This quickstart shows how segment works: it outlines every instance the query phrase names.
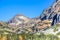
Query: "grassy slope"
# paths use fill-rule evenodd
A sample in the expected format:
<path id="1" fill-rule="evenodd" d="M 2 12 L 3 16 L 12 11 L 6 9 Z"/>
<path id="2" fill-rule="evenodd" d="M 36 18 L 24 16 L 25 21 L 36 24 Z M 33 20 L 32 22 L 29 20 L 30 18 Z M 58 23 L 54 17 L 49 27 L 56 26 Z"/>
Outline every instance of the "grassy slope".
<path id="1" fill-rule="evenodd" d="M 0 26 L 0 40 L 60 40 L 60 38 L 58 37 L 60 34 L 60 33 L 59 31 L 56 35 L 52 34 L 47 34 L 47 35 L 43 33 L 39 32 L 41 33 L 38 35 L 35 33 L 36 34 L 31 34 L 27 33 L 29 34 L 24 33 L 20 34 L 16 34 L 11 32 L 11 29 L 7 28 L 9 27 Z M 58 27 L 60 27 L 60 25 L 57 25 L 51 28 L 54 29 L 54 32 L 58 31 Z M 50 29 L 50 28 L 49 27 L 49 29 Z M 48 29 L 47 28 L 47 30 L 48 30 Z"/>

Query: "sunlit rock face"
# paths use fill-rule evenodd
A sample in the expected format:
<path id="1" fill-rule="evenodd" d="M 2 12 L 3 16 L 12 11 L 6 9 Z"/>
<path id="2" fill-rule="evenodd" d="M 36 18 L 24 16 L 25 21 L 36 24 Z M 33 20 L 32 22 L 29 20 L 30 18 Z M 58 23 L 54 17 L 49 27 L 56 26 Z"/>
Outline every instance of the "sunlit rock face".
<path id="1" fill-rule="evenodd" d="M 51 20 L 53 22 L 51 24 L 52 26 L 56 24 L 56 23 L 60 23 L 60 0 L 55 0 L 55 1 L 52 6 L 51 6 L 43 11 L 43 12 L 39 18 L 42 20 Z"/>
<path id="2" fill-rule="evenodd" d="M 7 22 L 7 23 L 11 25 L 12 23 L 12 25 L 16 24 L 17 25 L 25 23 L 29 21 L 30 21 L 30 19 L 20 14 L 17 14 L 17 15 Z"/>

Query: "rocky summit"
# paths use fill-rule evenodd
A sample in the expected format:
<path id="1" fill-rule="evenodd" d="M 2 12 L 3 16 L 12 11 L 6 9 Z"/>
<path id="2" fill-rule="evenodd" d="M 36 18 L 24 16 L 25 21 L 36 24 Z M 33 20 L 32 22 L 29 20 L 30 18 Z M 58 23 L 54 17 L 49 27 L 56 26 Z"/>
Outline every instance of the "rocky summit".
<path id="1" fill-rule="evenodd" d="M 51 20 L 52 21 L 51 26 L 56 25 L 54 24 L 60 23 L 60 0 L 56 0 L 52 5 L 53 6 L 51 6 L 43 11 L 43 12 L 39 18 L 42 20 Z"/>
<path id="2" fill-rule="evenodd" d="M 2 22 L 1 20 L 0 25 L 0 31 L 3 31 L 11 33 L 17 33 L 18 34 L 23 32 L 28 33 L 34 33 L 42 31 L 44 31 L 45 34 L 46 30 L 47 29 L 48 29 L 52 27 L 53 26 L 57 25 L 57 23 L 59 27 L 60 23 L 60 0 L 55 0 L 53 4 L 48 8 L 44 10 L 40 16 L 35 18 L 29 18 L 21 14 L 18 14 L 13 17 L 13 18 L 6 22 Z"/>

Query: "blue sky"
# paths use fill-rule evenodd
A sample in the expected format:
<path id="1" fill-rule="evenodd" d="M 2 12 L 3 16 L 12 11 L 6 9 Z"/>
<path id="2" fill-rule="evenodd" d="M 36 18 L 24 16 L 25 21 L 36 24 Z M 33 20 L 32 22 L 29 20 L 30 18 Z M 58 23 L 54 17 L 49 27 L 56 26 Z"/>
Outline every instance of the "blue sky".
<path id="1" fill-rule="evenodd" d="M 44 9 L 45 9 L 50 6 L 51 6 L 51 4 L 55 1 L 53 0 L 0 0 L 0 20 L 5 21 L 6 21 L 10 19 L 16 15 L 17 14 L 21 14 L 28 17 L 32 18 L 40 15 Z"/>

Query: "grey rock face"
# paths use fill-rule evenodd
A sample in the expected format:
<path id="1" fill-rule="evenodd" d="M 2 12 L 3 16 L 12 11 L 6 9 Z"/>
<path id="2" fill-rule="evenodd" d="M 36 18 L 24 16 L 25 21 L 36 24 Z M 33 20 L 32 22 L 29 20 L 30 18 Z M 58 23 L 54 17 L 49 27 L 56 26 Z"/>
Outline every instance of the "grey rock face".
<path id="1" fill-rule="evenodd" d="M 52 24 L 52 26 L 56 24 L 56 23 L 60 23 L 60 0 L 55 0 L 55 1 L 52 6 L 51 6 L 45 10 L 43 12 L 39 18 L 42 20 L 52 20 L 51 26 Z"/>

